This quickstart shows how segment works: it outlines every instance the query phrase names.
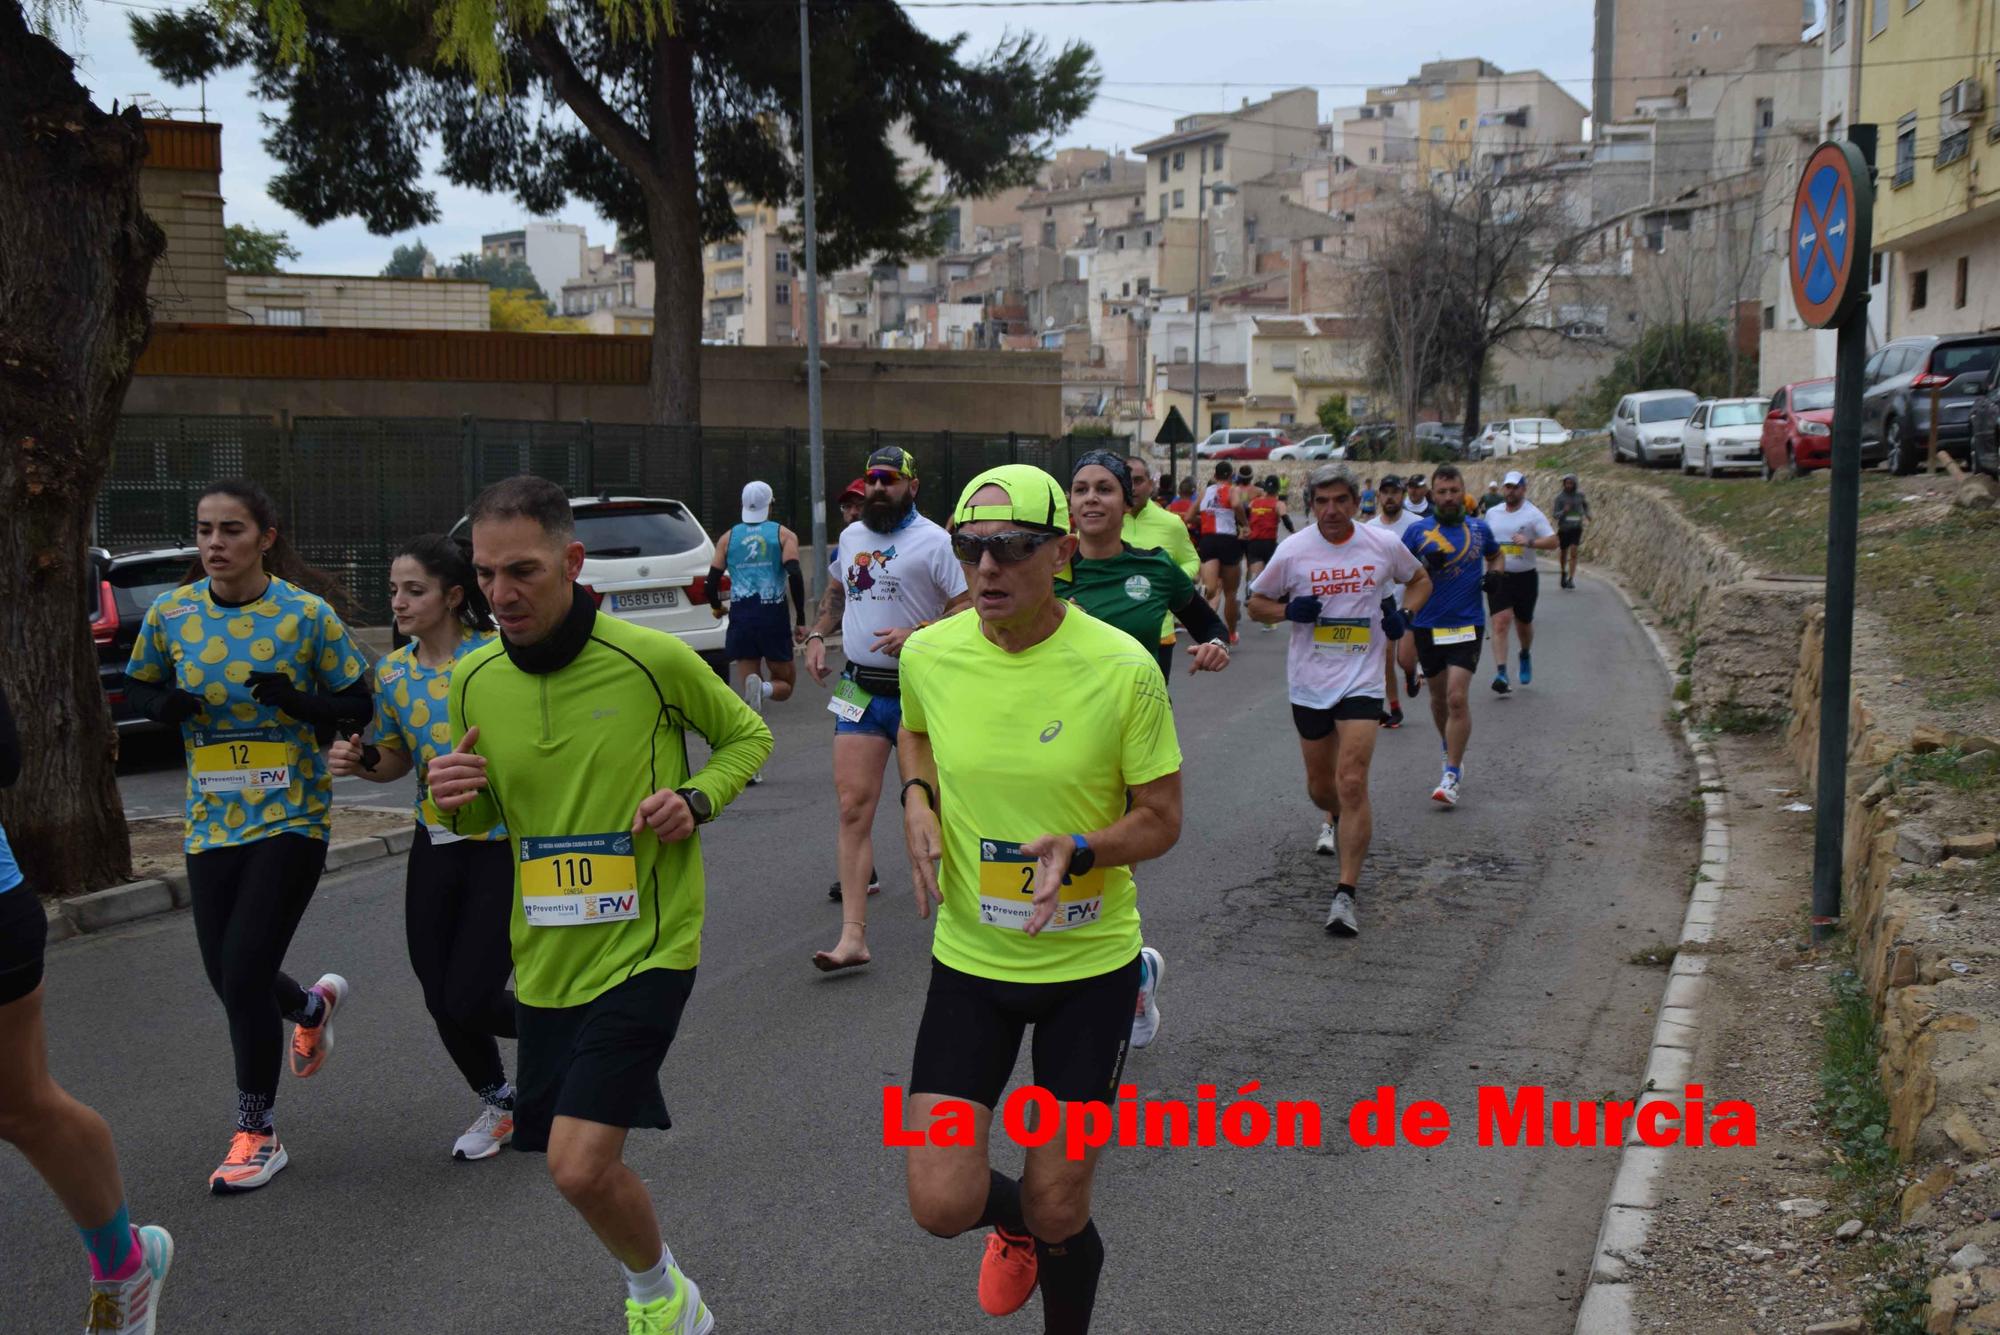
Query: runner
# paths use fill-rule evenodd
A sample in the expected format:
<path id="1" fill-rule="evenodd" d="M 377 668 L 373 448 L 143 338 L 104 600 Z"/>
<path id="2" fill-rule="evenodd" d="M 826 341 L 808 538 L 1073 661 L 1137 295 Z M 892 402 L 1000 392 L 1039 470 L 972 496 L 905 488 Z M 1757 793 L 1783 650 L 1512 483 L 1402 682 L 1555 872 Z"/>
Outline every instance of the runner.
<path id="1" fill-rule="evenodd" d="M 1378 498 L 1375 482 L 1373 478 L 1364 478 L 1362 483 L 1361 506 L 1361 513 L 1365 516 L 1372 516 L 1376 513 Z"/>
<path id="2" fill-rule="evenodd" d="M 1430 599 L 1412 617 L 1415 647 L 1423 673 L 1432 682 L 1431 709 L 1444 752 L 1442 779 L 1430 796 L 1441 805 L 1455 806 L 1460 793 L 1464 755 L 1471 732 L 1468 694 L 1470 678 L 1477 669 L 1486 613 L 1481 600 L 1482 588 L 1496 607 L 1504 606 L 1501 548 L 1484 522 L 1465 513 L 1463 478 L 1454 465 L 1441 465 L 1434 472 L 1436 513 L 1411 525 L 1404 534 L 1404 545 L 1424 562 L 1434 586 Z"/>
<path id="3" fill-rule="evenodd" d="M 1405 481 L 1405 491 L 1404 508 L 1421 520 L 1430 516 L 1431 504 L 1426 478 L 1423 473 L 1419 472 L 1410 475 Z"/>
<path id="4" fill-rule="evenodd" d="M 312 586 L 334 596 L 333 582 L 301 561 L 280 530 L 275 505 L 254 481 L 212 482 L 197 501 L 195 581 L 160 595 L 148 608 L 127 664 L 128 700 L 145 716 L 179 729 L 188 762 L 183 842 L 194 925 L 205 971 L 228 1017 L 237 1086 L 235 1128 L 227 1154 L 208 1181 L 214 1195 L 250 1191 L 268 1183 L 290 1160 L 273 1120 L 285 1019 L 294 1022 L 289 1065 L 297 1078 L 317 1074 L 333 1051 L 332 1019 L 351 993 L 346 979 L 330 972 L 306 989 L 281 970 L 285 953 L 317 887 L 327 854 L 332 779 L 319 750 L 338 732 L 364 727 L 373 711 L 363 660 L 334 609 Z"/>
<path id="5" fill-rule="evenodd" d="M 840 812 L 838 851 L 844 924 L 835 949 L 814 953 L 813 964 L 825 973 L 864 965 L 872 958 L 865 937 L 867 896 L 873 883 L 872 830 L 885 767 L 891 754 L 901 714 L 899 665 L 903 644 L 916 629 L 964 607 L 968 598 L 964 573 L 951 554 L 949 534 L 915 510 L 919 487 L 915 457 L 899 447 L 882 447 L 870 455 L 865 478 L 868 493 L 860 522 L 843 531 L 837 549 L 839 585 L 806 640 L 806 668 L 819 683 L 826 681 L 825 634 L 839 622 L 846 662 L 830 708 L 836 714 L 833 767 Z"/>
<path id="6" fill-rule="evenodd" d="M 835 545 L 828 553 L 828 581 L 816 614 L 829 628 L 841 620 L 841 604 L 838 600 L 844 596 L 845 581 L 841 572 L 838 549 L 839 533 L 835 533 Z M 859 522 L 866 497 L 866 483 L 861 477 L 849 483 L 838 498 L 842 529 Z M 792 630 L 795 646 L 802 647 L 809 637 L 810 624 L 802 617 Z M 843 901 L 837 860 L 835 879 L 829 884 L 828 897 L 834 904 Z M 871 864 L 866 892 L 870 895 L 879 894 L 881 889 L 877 873 Z"/>
<path id="7" fill-rule="evenodd" d="M 1131 477 L 1131 499 L 1122 527 L 1123 540 L 1136 549 L 1156 548 L 1165 553 L 1184 572 L 1191 584 L 1198 576 L 1200 562 L 1196 549 L 1185 525 L 1176 515 L 1156 501 L 1153 479 L 1146 461 L 1138 455 L 1127 455 L 1124 460 Z M 1171 612 L 1162 616 L 1158 646 L 1163 675 L 1171 681 L 1176 622 Z"/>
<path id="8" fill-rule="evenodd" d="M 1373 828 L 1367 776 L 1383 713 L 1381 685 L 1387 659 L 1384 640 L 1402 637 L 1402 615 L 1389 588 L 1404 585 L 1404 602 L 1414 613 L 1430 595 L 1429 581 L 1421 563 L 1389 533 L 1373 525 L 1356 525 L 1361 486 L 1344 464 L 1324 464 L 1308 480 L 1315 525 L 1286 539 L 1251 590 L 1250 615 L 1264 624 L 1291 623 L 1287 673 L 1294 725 L 1298 731 L 1309 797 L 1327 816 L 1337 838 L 1340 870 L 1325 925 L 1328 933 L 1351 937 L 1359 933 L 1354 899 Z"/>
<path id="9" fill-rule="evenodd" d="M 797 535 L 768 518 L 774 492 L 767 483 L 753 480 L 742 489 L 741 520 L 718 544 L 705 585 L 709 604 L 715 617 L 729 616 L 724 649 L 742 696 L 759 716 L 768 702 L 782 702 L 791 697 L 795 684 L 793 623 L 784 601 L 788 587 L 800 626 L 805 622 L 805 595 Z M 728 610 L 723 609 L 722 588 L 725 566 L 731 593 Z M 752 785 L 762 782 L 762 773 L 751 776 Z"/>
<path id="10" fill-rule="evenodd" d="M 908 1192 L 914 1220 L 940 1238 L 991 1227 L 977 1285 L 981 1310 L 996 1316 L 1017 1311 L 1041 1288 L 1045 1331 L 1066 1335 L 1088 1331 L 1105 1247 L 1091 1216 L 1091 1187 L 1099 1151 L 1068 1159 L 1060 1139 L 1029 1149 L 1018 1181 L 990 1168 L 987 1139 L 1026 1029 L 1033 1024 L 1033 1081 L 1060 1101 L 1111 1101 L 1119 1085 L 1141 971 L 1141 924 L 1131 867 L 1171 850 L 1181 828 L 1181 758 L 1163 681 L 1150 655 L 1123 632 L 1065 607 L 1052 594 L 1053 577 L 1074 555 L 1066 500 L 1055 480 L 1029 465 L 1007 465 L 973 478 L 958 501 L 952 544 L 975 586 L 974 610 L 920 631 L 908 643 L 903 730 L 904 820 L 920 917 L 939 904 L 931 978 L 910 1079 L 911 1126 L 928 1127 L 933 1109 L 952 1100 L 971 1104 L 972 1144 L 947 1147 L 924 1142 L 907 1151 Z"/>
<path id="11" fill-rule="evenodd" d="M 1238 642 L 1238 593 L 1243 552 L 1239 534 L 1247 523 L 1247 496 L 1232 484 L 1229 463 L 1218 462 L 1214 471 L 1214 482 L 1204 491 L 1199 507 L 1201 583 L 1206 599 L 1224 617 L 1232 647 Z"/>
<path id="12" fill-rule="evenodd" d="M 1502 547 L 1504 593 L 1491 612 L 1498 670 L 1491 687 L 1499 695 L 1509 694 L 1508 665 L 1509 631 L 1518 627 L 1520 641 L 1519 680 L 1524 687 L 1532 682 L 1531 652 L 1539 584 L 1536 550 L 1556 549 L 1558 539 L 1546 515 L 1527 499 L 1524 474 L 1512 470 L 1504 476 L 1504 502 L 1483 516 L 1487 526 Z"/>
<path id="13" fill-rule="evenodd" d="M 334 741 L 327 758 L 335 777 L 356 776 L 382 784 L 418 771 L 414 835 L 406 865 L 405 920 L 408 956 L 444 1048 L 481 1104 L 475 1121 L 453 1144 L 453 1158 L 470 1161 L 494 1157 L 513 1135 L 515 1097 L 496 1039 L 516 1037 L 515 999 L 507 984 L 514 967 L 508 940 L 513 898 L 512 851 L 503 825 L 456 835 L 426 795 L 423 774 L 451 742 L 448 697 L 452 672 L 458 660 L 491 642 L 495 628 L 470 562 L 452 539 L 431 533 L 410 541 L 396 556 L 390 570 L 391 608 L 397 629 L 410 639 L 378 662 L 374 674 L 374 713 L 371 743 L 354 733 Z"/>
<path id="14" fill-rule="evenodd" d="M 1393 638 L 1391 654 L 1385 655 L 1384 669 L 1386 710 L 1382 726 L 1392 730 L 1400 728 L 1404 721 L 1397 681 L 1399 667 L 1413 703 L 1421 688 L 1421 679 L 1417 674 L 1414 636 L 1405 634 Z M 1402 479 L 1394 474 L 1384 476 L 1379 483 L 1380 514 L 1369 523 L 1385 530 L 1400 543 L 1407 529 L 1417 522 L 1417 517 L 1404 508 Z M 1392 593 L 1401 607 L 1402 589 L 1399 585 Z"/>
<path id="15" fill-rule="evenodd" d="M 1278 529 L 1281 522 L 1288 535 L 1297 531 L 1287 506 L 1278 496 L 1279 484 L 1275 474 L 1266 478 L 1248 503 L 1248 537 L 1245 545 L 1247 569 L 1246 585 L 1252 584 L 1272 557 L 1278 544 Z M 1266 624 L 1261 627 L 1266 632 L 1274 631 L 1276 627 Z"/>
<path id="16" fill-rule="evenodd" d="M 1191 542 L 1198 533 L 1198 515 L 1196 507 L 1196 485 L 1192 476 L 1179 480 L 1176 498 L 1165 507 L 1180 518 L 1187 527 Z"/>
<path id="17" fill-rule="evenodd" d="M 1491 511 L 1499 507 L 1504 501 L 1499 482 L 1489 481 L 1486 491 L 1478 501 L 1477 512 L 1482 519 Z"/>
<path id="18" fill-rule="evenodd" d="M 1576 473 L 1566 473 L 1562 479 L 1561 489 L 1552 505 L 1559 544 L 1560 587 L 1573 590 L 1581 540 L 1585 526 L 1590 517 L 1590 507 L 1580 488 Z"/>
<path id="19" fill-rule="evenodd" d="M 564 491 L 543 478 L 515 477 L 488 486 L 469 510 L 474 568 L 499 624 L 501 639 L 463 657 L 451 674 L 449 720 L 455 747 L 428 764 L 429 791 L 456 834 L 488 832 L 505 818 L 514 859 L 516 904 L 511 921 L 519 1035 L 515 1149 L 548 1154 L 549 1176 L 624 1269 L 628 1331 L 633 1335 L 700 1335 L 713 1329 L 714 1317 L 666 1248 L 648 1187 L 622 1160 L 629 1129 L 670 1126 L 658 1079 L 699 965 L 705 889 L 699 830 L 732 801 L 770 753 L 770 732 L 754 712 L 680 639 L 597 613 L 592 595 L 575 583 L 585 557 Z M 686 747 L 690 730 L 712 748 L 706 766 L 690 775 Z"/>
<path id="20" fill-rule="evenodd" d="M 174 1242 L 164 1227 L 131 1225 L 112 1135 L 102 1116 L 60 1088 L 48 1071 L 44 1021 L 43 965 L 48 921 L 40 900 L 25 878 L 0 828 L 0 1137 L 18 1148 L 51 1189 L 78 1228 L 88 1257 L 91 1277 L 86 1332 L 149 1335 L 155 1330 L 160 1294 L 173 1257 Z M 0 789 L 17 783 L 23 762 L 17 733 L 4 691 L 0 691 Z"/>

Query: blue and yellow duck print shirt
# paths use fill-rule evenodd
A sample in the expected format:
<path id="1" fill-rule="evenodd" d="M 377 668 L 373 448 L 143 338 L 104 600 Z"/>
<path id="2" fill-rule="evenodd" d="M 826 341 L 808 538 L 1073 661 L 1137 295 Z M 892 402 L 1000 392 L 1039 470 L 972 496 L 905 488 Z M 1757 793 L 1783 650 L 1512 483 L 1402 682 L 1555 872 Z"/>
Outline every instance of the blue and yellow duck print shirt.
<path id="1" fill-rule="evenodd" d="M 175 686 L 203 697 L 208 706 L 181 725 L 188 762 L 184 847 L 188 855 L 243 845 L 286 832 L 326 840 L 330 822 L 330 775 L 311 727 L 256 701 L 247 683 L 251 673 L 282 671 L 303 691 L 334 694 L 363 679 L 363 658 L 335 612 L 319 597 L 273 576 L 263 597 L 241 607 L 224 606 L 211 599 L 207 578 L 162 594 L 148 609 L 126 670 L 134 681 Z"/>
<path id="2" fill-rule="evenodd" d="M 429 763 L 438 755 L 449 751 L 452 743 L 448 702 L 452 672 L 458 661 L 494 640 L 493 634 L 467 631 L 462 635 L 452 662 L 441 667 L 426 667 L 418 660 L 418 645 L 414 640 L 380 659 L 375 671 L 372 739 L 380 748 L 401 750 L 411 756 L 418 786 L 416 820 L 426 825 L 433 841 L 450 841 L 461 837 L 489 841 L 507 838 L 504 823 L 482 832 L 460 836 L 451 834 L 449 824 L 430 802 L 425 778 Z"/>

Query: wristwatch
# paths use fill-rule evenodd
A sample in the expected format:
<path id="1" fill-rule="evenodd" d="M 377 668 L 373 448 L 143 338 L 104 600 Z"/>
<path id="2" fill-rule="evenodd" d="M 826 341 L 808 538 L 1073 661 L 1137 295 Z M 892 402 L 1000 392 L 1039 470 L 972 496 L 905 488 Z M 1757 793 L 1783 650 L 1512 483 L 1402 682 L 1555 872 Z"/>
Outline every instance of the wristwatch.
<path id="1" fill-rule="evenodd" d="M 698 788 L 686 787 L 675 790 L 677 795 L 681 796 L 688 806 L 698 826 L 707 824 L 714 819 L 713 803 L 707 794 Z"/>
<path id="2" fill-rule="evenodd" d="M 1087 875 L 1094 867 L 1096 860 L 1096 853 L 1082 834 L 1072 834 L 1075 847 L 1069 867 L 1069 873 L 1073 876 Z"/>

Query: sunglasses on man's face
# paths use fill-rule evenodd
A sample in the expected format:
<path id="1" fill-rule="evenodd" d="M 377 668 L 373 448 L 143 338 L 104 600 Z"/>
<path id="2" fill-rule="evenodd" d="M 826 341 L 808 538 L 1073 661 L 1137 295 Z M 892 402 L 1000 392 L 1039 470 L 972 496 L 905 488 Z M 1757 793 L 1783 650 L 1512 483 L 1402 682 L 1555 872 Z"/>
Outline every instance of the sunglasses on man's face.
<path id="1" fill-rule="evenodd" d="M 891 486 L 900 480 L 900 474 L 887 470 L 874 470 L 865 474 L 865 481 L 872 485 Z"/>
<path id="2" fill-rule="evenodd" d="M 962 564 L 976 566 L 987 553 L 991 553 L 998 564 L 1009 565 L 1026 560 L 1047 543 L 1064 535 L 1048 531 L 1009 531 L 985 537 L 954 533 L 952 540 L 953 553 Z"/>

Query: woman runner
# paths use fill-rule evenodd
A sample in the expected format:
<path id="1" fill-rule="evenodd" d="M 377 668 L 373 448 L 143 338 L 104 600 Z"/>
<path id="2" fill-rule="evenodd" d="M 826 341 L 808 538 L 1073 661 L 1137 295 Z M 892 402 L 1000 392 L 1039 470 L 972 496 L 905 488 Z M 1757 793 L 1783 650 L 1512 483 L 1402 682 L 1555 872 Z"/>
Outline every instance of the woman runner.
<path id="1" fill-rule="evenodd" d="M 208 1181 L 215 1195 L 254 1190 L 269 1182 L 289 1161 L 272 1121 L 285 1019 L 295 1023 L 289 1061 L 295 1077 L 311 1077 L 333 1051 L 333 1017 L 350 992 L 345 978 L 329 972 L 306 989 L 281 970 L 286 951 L 318 884 L 329 838 L 331 777 L 318 751 L 339 729 L 364 725 L 372 710 L 356 645 L 328 601 L 304 584 L 335 594 L 333 582 L 304 563 L 282 534 L 271 498 L 254 481 L 227 480 L 211 483 L 198 500 L 194 581 L 163 594 L 149 607 L 127 667 L 128 697 L 148 718 L 180 728 L 188 764 L 184 844 L 194 923 L 205 970 L 228 1018 L 237 1082 L 235 1128 L 226 1157 Z"/>
<path id="2" fill-rule="evenodd" d="M 327 756 L 332 773 L 388 783 L 417 770 L 416 826 L 406 871 L 406 936 L 411 963 L 444 1047 L 481 1104 L 477 1119 L 454 1143 L 453 1158 L 470 1161 L 493 1157 L 513 1135 L 514 1097 L 496 1039 L 516 1037 L 510 940 L 514 875 L 505 825 L 463 836 L 453 834 L 430 801 L 423 778 L 430 761 L 451 747 L 447 700 L 453 667 L 460 658 L 493 639 L 493 621 L 468 560 L 452 540 L 432 533 L 414 539 L 399 552 L 391 567 L 391 606 L 397 627 L 410 641 L 383 658 L 375 669 L 373 743 L 363 744 L 357 734 L 335 741 Z"/>

